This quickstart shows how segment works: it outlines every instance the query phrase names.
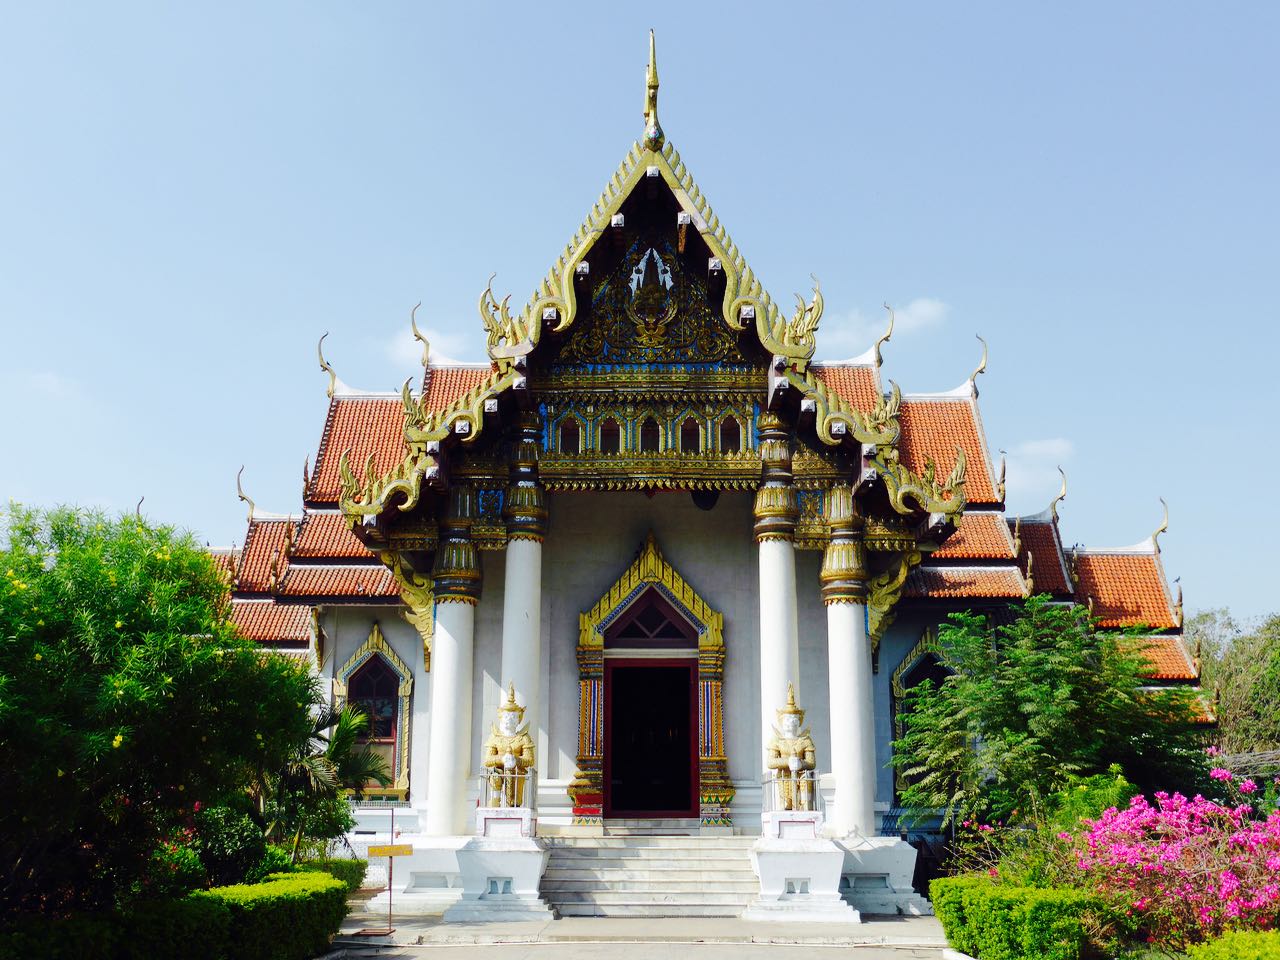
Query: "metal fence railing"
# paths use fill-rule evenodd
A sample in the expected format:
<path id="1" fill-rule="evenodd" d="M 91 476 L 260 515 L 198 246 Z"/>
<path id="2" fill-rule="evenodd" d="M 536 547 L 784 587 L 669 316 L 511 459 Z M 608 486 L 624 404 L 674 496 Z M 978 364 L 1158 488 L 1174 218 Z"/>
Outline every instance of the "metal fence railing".
<path id="1" fill-rule="evenodd" d="M 479 806 L 489 808 L 527 808 L 532 806 L 535 793 L 535 772 L 532 768 L 523 772 L 494 769 L 480 775 Z"/>

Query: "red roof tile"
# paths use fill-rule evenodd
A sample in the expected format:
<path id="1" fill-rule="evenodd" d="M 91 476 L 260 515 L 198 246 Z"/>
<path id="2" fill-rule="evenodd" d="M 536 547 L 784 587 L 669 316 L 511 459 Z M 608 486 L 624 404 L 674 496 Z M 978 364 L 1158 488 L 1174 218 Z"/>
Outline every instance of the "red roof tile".
<path id="1" fill-rule="evenodd" d="M 918 474 L 924 471 L 927 459 L 931 457 L 936 465 L 936 475 L 944 479 L 955 466 L 957 446 L 964 448 L 967 462 L 965 492 L 969 503 L 997 503 L 984 441 L 973 401 L 966 397 L 954 399 L 903 399 L 899 419 L 902 433 L 898 444 L 902 463 L 909 469 Z"/>
<path id="2" fill-rule="evenodd" d="M 1176 627 L 1162 572 L 1155 553 L 1080 551 L 1077 561 L 1078 583 L 1075 596 L 1078 602 L 1087 604 L 1092 597 L 1094 614 L 1104 627 L 1123 627 L 1145 625 L 1159 629 Z"/>
<path id="3" fill-rule="evenodd" d="M 310 502 L 336 503 L 340 494 L 339 464 L 343 453 L 349 450 L 352 470 L 362 477 L 367 456 L 373 454 L 375 468 L 380 475 L 389 472 L 406 454 L 403 437 L 404 408 L 400 398 L 336 396 L 331 400 L 307 497 Z"/>
<path id="4" fill-rule="evenodd" d="M 230 584 L 239 566 L 240 560 L 240 551 L 236 549 L 216 549 L 211 551 L 211 556 L 215 565 L 222 573 L 227 583 Z"/>
<path id="5" fill-rule="evenodd" d="M 457 399 L 476 387 L 491 374 L 492 368 L 432 366 L 425 382 L 424 407 L 429 410 L 441 410 Z"/>
<path id="6" fill-rule="evenodd" d="M 863 365 L 847 365 L 823 364 L 809 367 L 814 376 L 832 392 L 856 409 L 865 413 L 873 410 L 879 395 L 878 378 L 874 367 Z"/>
<path id="7" fill-rule="evenodd" d="M 304 644 L 309 642 L 311 629 L 311 607 L 304 604 L 285 604 L 270 600 L 233 600 L 231 611 L 231 618 L 241 634 L 248 639 L 266 643 Z"/>
<path id="8" fill-rule="evenodd" d="M 1018 570 L 1013 565 L 996 567 L 946 567 L 920 566 L 909 575 L 905 588 L 905 595 L 912 597 L 947 598 L 1022 598 L 1024 594 L 1024 582 Z"/>
<path id="9" fill-rule="evenodd" d="M 1177 635 L 1159 635 L 1139 638 L 1142 645 L 1142 651 L 1150 663 L 1150 670 L 1145 674 L 1149 679 L 1191 681 L 1199 678 L 1192 660 L 1186 649 L 1182 637 Z"/>
<path id="10" fill-rule="evenodd" d="M 1014 559 L 1012 539 L 1003 515 L 993 511 L 971 511 L 963 514 L 957 529 L 932 556 L 937 559 Z"/>
<path id="11" fill-rule="evenodd" d="M 287 527 L 296 525 L 292 520 L 254 519 L 249 525 L 242 551 L 237 589 L 246 592 L 265 592 L 269 587 L 273 558 L 277 558 L 277 576 L 283 575 L 288 562 L 283 553 Z"/>
<path id="12" fill-rule="evenodd" d="M 1034 557 L 1031 571 L 1035 592 L 1059 595 L 1071 594 L 1074 590 L 1065 570 L 1060 538 L 1051 522 L 1028 522 L 1024 520 L 1020 527 L 1021 550 L 1019 556 L 1019 564 L 1025 575 L 1027 568 L 1027 556 Z"/>
<path id="13" fill-rule="evenodd" d="M 302 521 L 292 555 L 299 558 L 354 558 L 367 559 L 373 555 L 352 533 L 345 518 L 341 514 L 308 512 Z"/>
<path id="14" fill-rule="evenodd" d="M 289 567 L 279 588 L 280 595 L 324 599 L 355 599 L 399 596 L 399 590 L 390 571 L 380 565 L 294 565 Z"/>

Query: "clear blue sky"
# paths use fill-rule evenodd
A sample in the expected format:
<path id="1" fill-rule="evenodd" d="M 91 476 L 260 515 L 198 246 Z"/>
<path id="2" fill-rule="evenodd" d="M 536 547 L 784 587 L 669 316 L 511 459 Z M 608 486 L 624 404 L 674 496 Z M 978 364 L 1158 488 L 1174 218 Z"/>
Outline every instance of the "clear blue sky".
<path id="1" fill-rule="evenodd" d="M 1163 559 L 1194 609 L 1225 604 L 1245 617 L 1279 609 L 1271 528 L 1277 474 L 1280 222 L 1280 6 L 1268 3 L 896 4 L 307 4 L 6 4 L 0 19 L 0 396 L 0 495 L 32 504 L 76 502 L 129 511 L 142 494 L 150 517 L 186 526 L 218 545 L 243 537 L 243 509 L 233 494 L 237 467 L 262 510 L 297 509 L 304 456 L 315 451 L 327 405 L 314 342 L 327 329 L 329 359 L 352 386 L 392 390 L 418 368 L 405 339 L 409 307 L 418 300 L 437 349 L 461 360 L 483 356 L 475 303 L 488 275 L 522 304 L 640 131 L 647 28 L 657 28 L 663 125 L 737 242 L 775 296 L 787 300 L 816 272 L 828 300 L 819 353 L 833 359 L 862 352 L 880 329 L 882 300 L 901 306 L 906 323 L 886 350 L 886 373 L 909 391 L 945 390 L 963 381 L 978 360 L 977 332 L 991 343 L 990 372 L 979 382 L 989 442 L 1010 452 L 1010 509 L 1035 512 L 1055 494 L 1059 461 L 1071 477 L 1063 515 L 1067 539 L 1105 547 L 1141 541 L 1159 523 L 1162 494 L 1173 516 Z"/>

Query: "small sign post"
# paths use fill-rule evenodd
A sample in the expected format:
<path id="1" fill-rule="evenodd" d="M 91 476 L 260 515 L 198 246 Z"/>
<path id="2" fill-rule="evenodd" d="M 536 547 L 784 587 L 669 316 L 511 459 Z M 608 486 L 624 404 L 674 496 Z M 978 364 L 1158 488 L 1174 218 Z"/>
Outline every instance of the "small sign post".
<path id="1" fill-rule="evenodd" d="M 388 920 L 386 930 L 367 928 L 357 932 L 356 936 L 388 936 L 394 932 L 392 920 L 393 870 L 394 858 L 398 856 L 410 856 L 413 852 L 412 844 L 393 844 L 371 845 L 366 853 L 370 857 L 388 857 Z M 393 840 L 399 837 L 394 825 L 394 816 L 395 812 L 393 807 L 391 813 L 391 835 Z"/>

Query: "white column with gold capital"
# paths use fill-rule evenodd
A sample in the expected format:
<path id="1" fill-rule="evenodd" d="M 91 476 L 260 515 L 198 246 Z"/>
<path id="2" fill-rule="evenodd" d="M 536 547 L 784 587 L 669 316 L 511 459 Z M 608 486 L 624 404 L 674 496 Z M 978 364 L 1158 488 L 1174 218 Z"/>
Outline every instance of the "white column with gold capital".
<path id="1" fill-rule="evenodd" d="M 766 411 L 759 417 L 760 449 L 763 466 L 763 482 L 756 495 L 754 507 L 754 532 L 758 545 L 760 617 L 759 621 L 761 741 L 761 773 L 765 773 L 766 747 L 772 736 L 775 713 L 786 701 L 788 683 L 799 683 L 799 656 L 794 534 L 798 513 L 795 491 L 792 485 L 790 436 L 780 417 Z"/>
<path id="2" fill-rule="evenodd" d="M 502 631 L 501 680 L 514 683 L 518 702 L 525 707 L 525 719 L 536 744 L 540 722 L 539 695 L 541 687 L 541 598 L 543 541 L 546 533 L 547 515 L 544 492 L 538 481 L 537 463 L 540 422 L 537 412 L 522 414 L 510 454 L 510 479 L 505 495 L 504 510 L 508 539 L 506 550 Z M 529 806 L 535 806 L 535 799 L 530 797 Z"/>
<path id="3" fill-rule="evenodd" d="M 874 806 L 877 775 L 874 730 L 874 698 L 871 647 L 866 630 L 867 575 L 862 537 L 863 519 L 859 516 L 850 486 L 838 485 L 827 493 L 825 511 L 831 531 L 820 576 L 822 595 L 827 611 L 830 705 L 830 742 L 832 769 L 835 781 L 835 811 L 828 814 L 828 829 L 837 837 L 873 837 L 877 834 Z"/>
<path id="4" fill-rule="evenodd" d="M 434 570 L 436 609 L 431 678 L 431 718 L 428 751 L 428 774 L 423 832 L 429 836 L 455 836 L 471 832 L 467 820 L 466 793 L 471 770 L 471 730 L 475 608 L 480 595 L 481 577 L 477 554 L 469 533 L 475 513 L 475 492 L 469 485 L 461 484 L 451 488 L 448 515 L 442 523 Z"/>

